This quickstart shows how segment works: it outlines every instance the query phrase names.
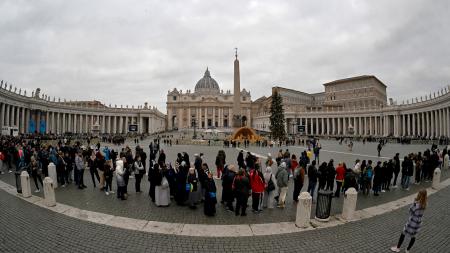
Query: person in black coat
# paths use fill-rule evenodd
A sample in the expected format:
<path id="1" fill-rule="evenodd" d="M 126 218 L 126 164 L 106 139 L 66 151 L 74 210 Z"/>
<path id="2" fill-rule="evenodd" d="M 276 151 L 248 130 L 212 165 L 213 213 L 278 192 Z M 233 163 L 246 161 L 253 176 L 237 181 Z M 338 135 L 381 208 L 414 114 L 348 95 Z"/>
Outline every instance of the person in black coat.
<path id="1" fill-rule="evenodd" d="M 384 176 L 383 181 L 382 190 L 386 191 L 390 191 L 390 183 L 393 176 L 393 173 L 394 167 L 392 159 L 391 158 L 388 162 L 384 162 L 383 165 L 383 169 L 384 173 L 383 174 Z"/>
<path id="2" fill-rule="evenodd" d="M 222 202 L 226 204 L 227 208 L 227 210 L 232 211 L 234 211 L 233 203 L 234 201 L 233 189 L 232 188 L 234 179 L 236 174 L 236 170 L 234 165 L 229 165 L 231 166 L 225 166 L 224 172 L 222 178 Z"/>
<path id="3" fill-rule="evenodd" d="M 334 187 L 336 172 L 335 167 L 334 169 L 333 159 L 331 159 L 328 164 L 327 166 L 326 179 L 326 190 L 333 191 Z"/>
<path id="4" fill-rule="evenodd" d="M 318 171 L 318 175 L 319 185 L 318 190 L 325 189 L 327 177 L 327 167 L 328 167 L 326 162 L 323 162 L 319 167 Z"/>
<path id="5" fill-rule="evenodd" d="M 381 165 L 383 163 L 380 161 L 378 161 L 376 166 L 374 168 L 373 188 L 374 196 L 379 196 L 380 188 L 381 190 L 381 185 L 383 178 L 383 173 Z"/>
<path id="6" fill-rule="evenodd" d="M 158 163 L 160 167 L 161 166 L 164 164 L 165 164 L 166 160 L 166 153 L 165 155 L 164 150 L 161 149 L 158 159 Z"/>
<path id="7" fill-rule="evenodd" d="M 159 167 L 160 167 L 158 163 L 155 163 L 153 167 L 153 168 L 150 169 L 148 173 L 148 179 L 150 183 L 149 195 L 151 198 L 153 203 L 154 201 L 155 203 L 155 187 L 161 183 L 162 177 L 161 172 L 160 174 Z"/>
<path id="8" fill-rule="evenodd" d="M 394 176 L 393 187 L 396 188 L 397 180 L 398 176 L 400 172 L 400 164 L 399 153 L 396 153 L 396 154 L 393 160 L 394 160 L 394 168 L 393 173 L 394 171 Z"/>
<path id="9" fill-rule="evenodd" d="M 182 161 L 178 168 L 176 172 L 175 178 L 176 184 L 175 200 L 177 204 L 181 206 L 186 204 L 185 203 L 186 201 L 188 196 L 186 190 L 186 181 L 187 175 L 189 168 L 186 162 Z"/>
<path id="10" fill-rule="evenodd" d="M 250 188 L 250 183 L 248 177 L 247 177 L 244 169 L 240 169 L 237 175 L 234 179 L 233 185 L 234 191 L 237 201 L 236 203 L 235 214 L 237 217 L 240 213 L 241 216 L 246 216 L 246 214 L 247 204 L 250 192 L 251 186 Z"/>
<path id="11" fill-rule="evenodd" d="M 216 194 L 216 187 L 215 183 L 213 179 L 212 173 L 208 171 L 208 175 L 207 180 L 205 184 L 204 207 L 204 214 L 208 216 L 214 216 L 216 212 L 216 205 L 217 201 Z"/>
<path id="12" fill-rule="evenodd" d="M 245 170 L 246 166 L 244 160 L 243 150 L 241 150 L 238 155 L 237 160 L 239 169 L 240 168 L 244 168 Z"/>

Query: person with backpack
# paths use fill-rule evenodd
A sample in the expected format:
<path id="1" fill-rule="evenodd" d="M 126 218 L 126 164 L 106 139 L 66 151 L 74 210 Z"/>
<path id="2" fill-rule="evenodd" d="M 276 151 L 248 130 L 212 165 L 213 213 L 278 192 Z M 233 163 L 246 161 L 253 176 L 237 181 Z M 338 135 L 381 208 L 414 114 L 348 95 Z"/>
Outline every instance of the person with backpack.
<path id="1" fill-rule="evenodd" d="M 236 165 L 228 165 L 230 166 L 225 166 L 224 172 L 222 178 L 222 200 L 226 206 L 227 210 L 227 211 L 231 211 L 234 212 L 233 202 L 235 197 L 233 191 L 233 182 L 236 175 L 237 170 L 235 166 Z"/>
<path id="2" fill-rule="evenodd" d="M 318 164 L 320 161 L 319 155 L 320 153 L 321 146 L 318 142 L 313 149 L 314 153 L 314 159 Z"/>
<path id="3" fill-rule="evenodd" d="M 372 185 L 372 178 L 373 174 L 372 161 L 370 160 L 368 160 L 368 164 L 367 165 L 364 169 L 362 173 L 362 182 L 363 188 L 362 186 L 363 193 L 364 195 L 368 195 L 371 189 Z"/>
<path id="4" fill-rule="evenodd" d="M 303 166 L 300 166 L 294 170 L 294 183 L 293 200 L 296 202 L 298 202 L 298 198 L 302 188 L 303 188 L 305 175 L 305 170 Z"/>
<path id="5" fill-rule="evenodd" d="M 272 172 L 272 168 L 269 166 L 270 167 L 266 167 L 264 175 L 265 189 L 263 199 L 263 207 L 271 209 L 274 208 L 274 198 L 277 191 L 276 190 L 277 188 L 275 176 Z"/>
<path id="6" fill-rule="evenodd" d="M 288 184 L 289 176 L 287 170 L 285 161 L 284 163 L 283 161 L 280 165 L 276 174 L 277 185 L 279 188 L 279 196 L 278 203 L 277 207 L 282 208 L 286 207 L 285 206 L 285 201 L 288 188 Z"/>

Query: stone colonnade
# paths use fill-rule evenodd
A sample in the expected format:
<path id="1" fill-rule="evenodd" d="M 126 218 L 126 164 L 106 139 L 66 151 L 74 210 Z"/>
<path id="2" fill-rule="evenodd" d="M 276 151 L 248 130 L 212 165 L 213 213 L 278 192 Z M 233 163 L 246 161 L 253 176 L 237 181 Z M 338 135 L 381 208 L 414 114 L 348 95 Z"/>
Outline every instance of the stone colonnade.
<path id="1" fill-rule="evenodd" d="M 94 130 L 98 133 L 104 133 L 123 134 L 128 132 L 128 125 L 133 124 L 138 125 L 138 133 L 151 133 L 165 131 L 165 115 L 154 108 L 141 107 L 137 109 L 102 107 L 89 107 L 66 103 L 54 102 L 35 97 L 29 97 L 0 88 L 0 128 L 9 127 L 17 128 L 19 133 L 45 133 L 62 134 L 67 132 L 76 133 L 93 133 Z"/>
<path id="2" fill-rule="evenodd" d="M 309 112 L 301 114 L 301 116 L 294 116 L 286 115 L 286 129 L 288 134 L 297 134 L 298 130 L 297 126 L 304 126 L 304 134 L 309 135 L 324 135 L 365 136 L 405 136 L 435 138 L 443 136 L 450 137 L 450 106 L 448 105 L 441 108 L 426 108 L 420 111 L 414 111 L 376 112 L 369 114 L 361 112 L 334 114 L 330 114 L 318 112 Z"/>

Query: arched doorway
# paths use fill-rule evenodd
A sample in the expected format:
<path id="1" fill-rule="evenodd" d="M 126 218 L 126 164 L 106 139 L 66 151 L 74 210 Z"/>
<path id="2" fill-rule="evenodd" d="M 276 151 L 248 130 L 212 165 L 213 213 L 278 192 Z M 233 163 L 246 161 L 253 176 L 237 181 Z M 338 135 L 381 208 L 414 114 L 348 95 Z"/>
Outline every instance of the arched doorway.
<path id="1" fill-rule="evenodd" d="M 241 121 L 241 127 L 247 126 L 247 117 L 246 116 L 242 116 Z"/>
<path id="2" fill-rule="evenodd" d="M 177 124 L 177 118 L 175 114 L 173 117 L 172 115 L 172 123 L 171 121 L 172 125 L 172 129 L 176 129 L 174 130 L 178 129 Z"/>

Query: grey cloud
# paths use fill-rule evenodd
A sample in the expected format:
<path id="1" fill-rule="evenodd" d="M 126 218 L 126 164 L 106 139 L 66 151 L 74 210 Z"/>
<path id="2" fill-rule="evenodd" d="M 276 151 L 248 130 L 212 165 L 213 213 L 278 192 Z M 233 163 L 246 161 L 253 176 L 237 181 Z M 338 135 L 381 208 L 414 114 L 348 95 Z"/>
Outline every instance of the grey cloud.
<path id="1" fill-rule="evenodd" d="M 440 0 L 431 2 L 422 0 L 378 1 L 235 1 L 87 1 L 27 1 L 5 0 L 0 3 L 0 78 L 32 91 L 39 86 L 46 94 L 80 100 L 98 99 L 108 104 L 142 104 L 147 101 L 164 111 L 167 91 L 172 88 L 191 89 L 202 76 L 207 65 L 223 90 L 232 89 L 233 47 L 239 47 L 242 87 L 251 91 L 253 99 L 269 94 L 273 85 L 279 85 L 308 92 L 323 92 L 322 83 L 336 79 L 363 74 L 374 74 L 388 85 L 388 96 L 399 100 L 423 95 L 439 89 L 450 82 L 449 36 L 445 26 L 450 23 L 448 1 Z"/>

